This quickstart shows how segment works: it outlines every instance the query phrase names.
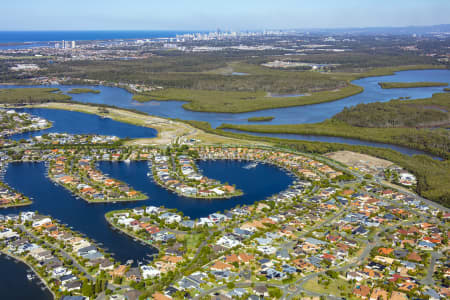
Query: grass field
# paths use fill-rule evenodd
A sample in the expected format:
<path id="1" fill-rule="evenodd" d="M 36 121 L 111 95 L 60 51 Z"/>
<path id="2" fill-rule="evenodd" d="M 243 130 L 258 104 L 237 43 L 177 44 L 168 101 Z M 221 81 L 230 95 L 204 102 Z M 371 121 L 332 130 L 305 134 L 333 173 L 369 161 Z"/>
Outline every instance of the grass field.
<path id="1" fill-rule="evenodd" d="M 437 82 L 380 82 L 379 84 L 381 88 L 385 89 L 404 88 L 409 88 L 428 87 L 434 87 L 445 86 L 449 85 L 447 83 Z"/>

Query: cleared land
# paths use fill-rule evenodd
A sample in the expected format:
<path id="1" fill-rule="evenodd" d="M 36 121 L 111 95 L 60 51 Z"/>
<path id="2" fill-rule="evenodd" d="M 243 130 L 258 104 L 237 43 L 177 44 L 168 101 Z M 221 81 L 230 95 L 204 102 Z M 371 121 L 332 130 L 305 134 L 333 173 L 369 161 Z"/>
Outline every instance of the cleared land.
<path id="1" fill-rule="evenodd" d="M 348 151 L 336 151 L 338 152 L 333 152 L 325 154 L 325 156 L 342 163 L 351 167 L 360 169 L 363 168 L 369 172 L 367 173 L 373 174 L 377 174 L 376 170 L 384 169 L 394 164 L 393 162 L 383 159 L 378 158 L 364 154 Z"/>
<path id="2" fill-rule="evenodd" d="M 409 88 L 428 87 L 434 87 L 445 86 L 449 85 L 447 83 L 435 82 L 380 82 L 379 84 L 381 88 L 385 89 L 404 88 Z"/>

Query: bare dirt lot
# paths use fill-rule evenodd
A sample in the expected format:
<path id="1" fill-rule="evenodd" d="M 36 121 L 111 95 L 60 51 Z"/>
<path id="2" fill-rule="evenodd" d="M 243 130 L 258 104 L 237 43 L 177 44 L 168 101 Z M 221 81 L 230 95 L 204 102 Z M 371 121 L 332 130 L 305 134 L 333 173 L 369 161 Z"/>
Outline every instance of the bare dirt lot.
<path id="1" fill-rule="evenodd" d="M 393 164 L 392 162 L 367 155 L 349 151 L 340 151 L 336 152 L 325 154 L 325 156 L 349 166 L 350 167 L 357 169 L 360 171 L 374 175 Z"/>

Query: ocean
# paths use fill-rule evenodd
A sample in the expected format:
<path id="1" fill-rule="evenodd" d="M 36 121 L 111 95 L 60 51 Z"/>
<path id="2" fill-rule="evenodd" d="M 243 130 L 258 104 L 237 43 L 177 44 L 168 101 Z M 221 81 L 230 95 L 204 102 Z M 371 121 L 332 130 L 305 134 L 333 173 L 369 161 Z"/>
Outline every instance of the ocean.
<path id="1" fill-rule="evenodd" d="M 0 44 L 15 43 L 21 43 L 30 42 L 34 43 L 66 40 L 70 41 L 99 40 L 124 39 L 142 39 L 151 38 L 170 37 L 174 37 L 178 34 L 190 33 L 194 31 L 140 31 L 136 30 L 134 31 L 0 31 Z"/>

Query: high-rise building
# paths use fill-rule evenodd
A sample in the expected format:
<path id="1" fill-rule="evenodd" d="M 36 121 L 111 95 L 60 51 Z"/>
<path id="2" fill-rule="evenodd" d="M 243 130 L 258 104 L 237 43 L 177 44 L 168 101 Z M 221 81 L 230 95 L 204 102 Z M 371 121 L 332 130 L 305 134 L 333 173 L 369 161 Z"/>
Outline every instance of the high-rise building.
<path id="1" fill-rule="evenodd" d="M 72 48 L 76 48 L 76 42 L 74 41 L 72 41 L 71 46 Z"/>

